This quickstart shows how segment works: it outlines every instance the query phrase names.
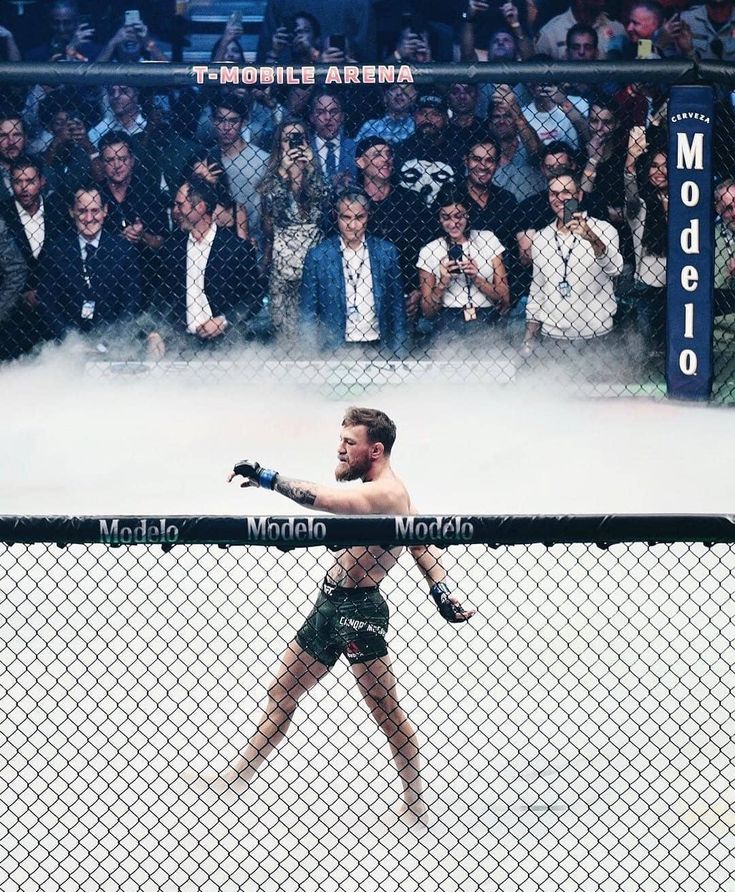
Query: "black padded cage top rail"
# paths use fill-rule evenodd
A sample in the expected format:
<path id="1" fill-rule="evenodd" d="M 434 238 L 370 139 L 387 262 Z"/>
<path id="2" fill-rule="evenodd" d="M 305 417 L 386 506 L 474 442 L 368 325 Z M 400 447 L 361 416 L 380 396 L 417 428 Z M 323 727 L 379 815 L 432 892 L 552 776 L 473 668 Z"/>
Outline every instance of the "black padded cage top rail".
<path id="1" fill-rule="evenodd" d="M 353 516 L 177 516 L 0 516 L 0 543 L 106 544 L 113 546 L 137 544 L 160 544 L 168 549 L 176 544 L 270 545 L 285 549 L 316 546 L 339 547 L 374 544 L 387 546 L 432 544 L 442 547 L 461 544 L 517 545 L 522 544 L 593 543 L 603 547 L 622 542 L 672 543 L 676 542 L 735 543 L 735 515 L 661 515 L 477 515 Z"/>

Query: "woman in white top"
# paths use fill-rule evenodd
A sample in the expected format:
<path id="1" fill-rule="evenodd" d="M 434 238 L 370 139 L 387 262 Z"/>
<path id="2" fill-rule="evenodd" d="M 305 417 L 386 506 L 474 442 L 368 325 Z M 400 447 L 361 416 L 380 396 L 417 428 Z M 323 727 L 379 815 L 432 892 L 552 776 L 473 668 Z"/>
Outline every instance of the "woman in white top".
<path id="1" fill-rule="evenodd" d="M 632 234 L 634 250 L 638 325 L 649 349 L 654 352 L 661 352 L 665 339 L 665 309 L 668 195 L 667 158 L 665 147 L 649 147 L 643 126 L 631 127 L 624 170 L 625 196 L 625 216 Z"/>
<path id="2" fill-rule="evenodd" d="M 465 333 L 477 330 L 478 325 L 498 323 L 508 310 L 510 302 L 507 274 L 502 256 L 504 249 L 498 238 L 490 230 L 470 230 L 467 202 L 463 194 L 452 185 L 447 185 L 440 190 L 436 203 L 439 223 L 444 235 L 423 247 L 419 254 L 418 265 L 422 313 L 428 319 L 437 319 L 439 329 Z"/>

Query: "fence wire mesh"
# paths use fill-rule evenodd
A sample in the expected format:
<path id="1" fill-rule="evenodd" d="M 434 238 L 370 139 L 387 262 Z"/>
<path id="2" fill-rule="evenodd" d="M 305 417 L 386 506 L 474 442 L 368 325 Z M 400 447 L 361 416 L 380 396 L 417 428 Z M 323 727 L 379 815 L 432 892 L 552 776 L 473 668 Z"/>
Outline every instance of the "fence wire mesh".
<path id="1" fill-rule="evenodd" d="M 0 121 L 0 161 L 8 173 L 0 215 L 0 263 L 5 271 L 0 358 L 14 359 L 75 334 L 90 359 L 142 369 L 196 360 L 210 366 L 213 377 L 229 374 L 222 360 L 236 359 L 243 375 L 269 361 L 278 364 L 311 359 L 361 363 L 368 382 L 382 365 L 412 373 L 448 362 L 463 376 L 505 383 L 535 375 L 599 394 L 663 392 L 668 184 L 666 167 L 667 83 L 573 83 L 539 57 L 547 74 L 536 83 L 496 84 L 477 80 L 483 66 L 457 67 L 456 82 L 389 83 L 383 86 L 139 88 L 129 85 L 81 86 L 77 77 L 43 95 L 31 91 L 23 109 L 3 111 Z M 728 91 L 719 87 L 714 170 L 716 184 L 716 399 L 731 400 L 733 368 L 731 185 L 733 114 Z"/>
<path id="2" fill-rule="evenodd" d="M 401 703 L 417 729 L 432 825 L 423 833 L 386 825 L 384 815 L 400 801 L 401 784 L 385 738 L 361 701 L 351 669 L 344 660 L 303 698 L 287 737 L 244 792 L 196 786 L 190 772 L 225 771 L 251 735 L 279 657 L 308 613 L 334 555 L 324 547 L 281 552 L 271 547 L 160 546 L 4 545 L 0 564 L 3 718 L 0 887 L 6 892 L 234 892 L 238 890 L 501 890 L 505 892 L 724 892 L 735 882 L 732 829 L 735 822 L 733 545 L 632 543 L 601 548 L 595 545 L 450 546 L 441 559 L 458 593 L 479 612 L 463 626 L 448 625 L 437 613 L 409 551 L 380 588 L 390 608 L 389 644 Z"/>

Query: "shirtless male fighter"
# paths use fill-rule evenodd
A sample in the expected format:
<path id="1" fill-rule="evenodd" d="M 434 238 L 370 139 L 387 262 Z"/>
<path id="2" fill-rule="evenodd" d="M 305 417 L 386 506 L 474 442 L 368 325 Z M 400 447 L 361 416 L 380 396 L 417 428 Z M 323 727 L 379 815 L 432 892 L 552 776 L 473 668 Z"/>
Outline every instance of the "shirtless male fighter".
<path id="1" fill-rule="evenodd" d="M 268 689 L 267 703 L 256 730 L 237 759 L 219 779 L 236 788 L 249 783 L 287 733 L 299 699 L 325 676 L 343 653 L 347 659 L 363 697 L 380 729 L 385 733 L 403 788 L 399 818 L 410 826 L 426 816 L 416 732 L 399 703 L 386 638 L 388 627 L 388 606 L 377 588 L 397 561 L 402 548 L 351 547 L 340 551 L 322 586 L 314 608 L 285 651 L 279 668 Z M 257 486 L 274 490 L 303 506 L 337 514 L 407 515 L 414 513 L 407 489 L 390 467 L 390 454 L 397 433 L 394 423 L 380 410 L 351 407 L 342 422 L 335 476 L 338 481 L 362 480 L 361 487 L 337 487 L 290 479 L 249 459 L 237 463 L 227 479 L 244 478 L 243 487 Z M 435 546 L 418 546 L 410 549 L 429 586 L 441 616 L 453 623 L 467 621 L 476 611 L 464 608 L 450 592 Z"/>

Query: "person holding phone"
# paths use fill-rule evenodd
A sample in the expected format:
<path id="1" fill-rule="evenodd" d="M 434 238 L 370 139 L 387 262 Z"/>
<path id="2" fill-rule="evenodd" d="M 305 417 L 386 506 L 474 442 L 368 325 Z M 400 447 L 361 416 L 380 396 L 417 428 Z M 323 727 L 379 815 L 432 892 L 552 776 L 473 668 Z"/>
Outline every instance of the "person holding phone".
<path id="1" fill-rule="evenodd" d="M 125 63 L 144 61 L 156 61 L 165 62 L 170 61 L 152 37 L 146 24 L 142 20 L 138 9 L 127 9 L 124 14 L 123 24 L 110 39 L 98 57 L 96 62 L 107 62 L 111 61 Z"/>
<path id="2" fill-rule="evenodd" d="M 597 343 L 612 331 L 617 305 L 613 281 L 622 271 L 623 261 L 619 248 L 618 232 L 611 223 L 590 217 L 579 209 L 583 194 L 576 174 L 562 172 L 548 179 L 548 199 L 555 221 L 535 234 L 531 248 L 533 275 L 526 308 L 526 329 L 521 355 L 529 358 L 541 337 L 550 351 L 556 346 L 584 348 Z"/>
<path id="3" fill-rule="evenodd" d="M 298 335 L 299 295 L 305 257 L 309 249 L 320 242 L 324 235 L 324 222 L 328 215 L 329 191 L 308 141 L 305 125 L 301 119 L 288 117 L 276 129 L 273 146 L 260 187 L 263 230 L 265 234 L 265 266 L 270 269 L 269 288 L 269 304 L 272 327 L 275 335 L 289 342 L 294 342 Z"/>
<path id="4" fill-rule="evenodd" d="M 418 264 L 422 312 L 427 319 L 436 319 L 439 331 L 465 334 L 478 329 L 478 323 L 497 325 L 509 309 L 510 301 L 507 274 L 503 259 L 504 247 L 492 230 L 470 230 L 468 208 L 465 194 L 451 184 L 440 189 L 435 206 L 438 212 L 438 222 L 442 235 L 420 249 Z"/>

